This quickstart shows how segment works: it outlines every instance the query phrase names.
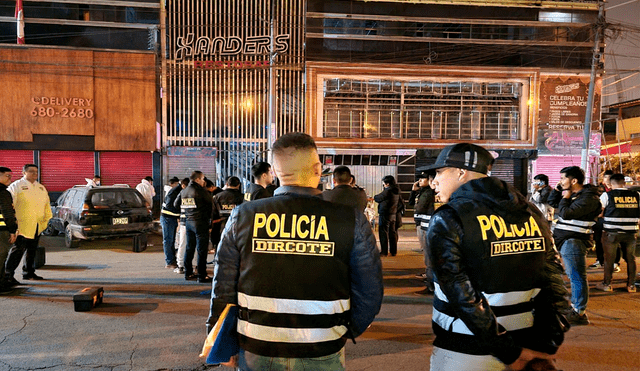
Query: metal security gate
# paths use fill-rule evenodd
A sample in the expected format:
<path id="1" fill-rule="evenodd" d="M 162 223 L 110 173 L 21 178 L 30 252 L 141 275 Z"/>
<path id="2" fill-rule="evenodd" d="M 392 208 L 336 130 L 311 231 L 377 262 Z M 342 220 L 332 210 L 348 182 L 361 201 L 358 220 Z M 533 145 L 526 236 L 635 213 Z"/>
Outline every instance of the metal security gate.
<path id="1" fill-rule="evenodd" d="M 0 150 L 0 166 L 10 168 L 12 171 L 12 181 L 22 178 L 22 170 L 25 164 L 34 163 L 34 150 Z"/>
<path id="2" fill-rule="evenodd" d="M 163 127 L 162 140 L 163 146 L 208 146 L 217 148 L 217 171 L 222 180 L 231 175 L 250 180 L 250 167 L 254 162 L 268 159 L 269 140 L 287 132 L 304 131 L 304 88 L 303 84 L 304 66 L 304 16 L 306 1 L 264 0 L 235 0 L 215 1 L 188 0 L 166 3 L 166 35 L 161 40 L 166 41 L 163 65 Z M 270 117 L 270 109 L 275 111 Z"/>
<path id="3" fill-rule="evenodd" d="M 94 152 L 84 151 L 40 151 L 40 176 L 41 182 L 49 192 L 62 192 L 76 185 L 83 185 L 87 184 L 86 178 L 92 178 L 95 172 L 94 161 Z"/>
<path id="4" fill-rule="evenodd" d="M 99 162 L 102 185 L 127 184 L 133 188 L 138 184 L 147 176 L 152 176 L 152 154 L 149 152 L 99 152 L 100 160 Z"/>

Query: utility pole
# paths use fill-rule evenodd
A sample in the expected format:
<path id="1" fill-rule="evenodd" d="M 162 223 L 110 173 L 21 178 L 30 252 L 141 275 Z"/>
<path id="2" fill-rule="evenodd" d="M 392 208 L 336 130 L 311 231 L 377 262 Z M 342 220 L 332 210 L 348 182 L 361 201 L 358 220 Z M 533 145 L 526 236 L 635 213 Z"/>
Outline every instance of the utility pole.
<path id="1" fill-rule="evenodd" d="M 595 84 L 596 74 L 596 70 L 601 58 L 600 49 L 601 34 L 603 33 L 604 17 L 604 2 L 599 2 L 599 9 L 598 18 L 595 25 L 596 30 L 594 47 L 591 68 L 590 81 L 588 91 L 587 105 L 585 114 L 583 146 L 581 162 L 581 166 L 588 175 L 589 173 L 588 160 L 592 118 Z"/>

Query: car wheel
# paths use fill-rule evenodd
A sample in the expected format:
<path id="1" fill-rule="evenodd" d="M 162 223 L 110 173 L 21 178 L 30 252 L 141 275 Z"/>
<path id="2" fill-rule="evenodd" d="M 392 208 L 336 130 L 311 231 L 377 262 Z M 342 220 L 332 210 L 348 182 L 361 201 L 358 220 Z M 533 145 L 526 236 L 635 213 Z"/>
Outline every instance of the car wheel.
<path id="1" fill-rule="evenodd" d="M 43 231 L 42 232 L 41 234 L 45 236 L 50 236 L 55 235 L 57 234 L 55 230 L 51 224 L 48 224 L 47 228 Z"/>
<path id="2" fill-rule="evenodd" d="M 65 246 L 68 248 L 75 248 L 79 247 L 79 240 L 75 239 L 72 235 L 69 225 L 68 224 L 65 228 Z"/>

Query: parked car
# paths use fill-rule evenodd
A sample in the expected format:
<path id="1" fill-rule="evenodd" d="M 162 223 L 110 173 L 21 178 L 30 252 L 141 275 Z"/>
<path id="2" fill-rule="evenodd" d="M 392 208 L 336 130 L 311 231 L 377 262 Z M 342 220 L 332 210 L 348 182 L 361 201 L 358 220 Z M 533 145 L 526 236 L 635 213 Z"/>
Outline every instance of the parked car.
<path id="1" fill-rule="evenodd" d="M 153 220 L 151 210 L 142 196 L 136 189 L 130 188 L 126 185 L 117 186 L 76 186 L 65 191 L 52 205 L 53 216 L 49 223 L 50 229 L 65 233 L 65 246 L 70 247 L 78 247 L 80 240 L 89 240 L 97 238 L 103 238 L 133 236 L 146 233 L 153 229 Z"/>

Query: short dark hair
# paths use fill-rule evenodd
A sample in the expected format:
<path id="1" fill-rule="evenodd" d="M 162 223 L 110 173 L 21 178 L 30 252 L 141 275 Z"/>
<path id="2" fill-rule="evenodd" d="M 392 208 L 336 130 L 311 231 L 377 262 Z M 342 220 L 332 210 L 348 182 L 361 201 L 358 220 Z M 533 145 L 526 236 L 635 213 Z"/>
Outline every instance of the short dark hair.
<path id="1" fill-rule="evenodd" d="M 395 186 L 396 185 L 396 181 L 394 176 L 390 175 L 389 175 L 382 177 L 382 182 L 391 186 Z"/>
<path id="2" fill-rule="evenodd" d="M 190 182 L 190 178 L 188 177 L 183 178 L 180 182 L 182 184 L 180 185 L 186 186 L 184 187 L 188 186 L 189 182 Z"/>
<path id="3" fill-rule="evenodd" d="M 144 179 L 150 182 L 154 181 L 152 180 L 154 179 L 150 176 L 146 176 Z"/>
<path id="4" fill-rule="evenodd" d="M 234 176 L 229 176 L 226 181 L 226 185 L 232 187 L 236 187 L 240 185 L 240 180 L 238 177 Z"/>
<path id="5" fill-rule="evenodd" d="M 205 188 L 208 188 L 214 186 L 216 185 L 209 179 L 205 177 L 204 179 L 205 183 Z"/>
<path id="6" fill-rule="evenodd" d="M 0 173 L 3 173 L 12 172 L 12 170 L 10 168 L 6 167 L 0 167 Z"/>
<path id="7" fill-rule="evenodd" d="M 579 184 L 583 184 L 583 183 L 585 179 L 585 174 L 583 170 L 579 167 L 577 166 L 570 166 L 568 167 L 562 168 L 560 172 L 561 174 L 565 174 L 565 177 L 572 179 L 575 179 L 578 183 Z"/>
<path id="8" fill-rule="evenodd" d="M 351 180 L 352 176 L 350 170 L 347 166 L 342 166 L 342 165 L 334 168 L 333 173 L 333 177 L 336 182 L 340 184 L 348 184 Z"/>
<path id="9" fill-rule="evenodd" d="M 180 181 L 181 180 L 177 177 L 175 176 L 169 179 L 169 183 L 173 184 L 174 183 L 179 183 Z"/>
<path id="10" fill-rule="evenodd" d="M 192 172 L 189 178 L 192 181 L 201 177 L 204 174 L 200 171 L 196 170 Z"/>
<path id="11" fill-rule="evenodd" d="M 278 154 L 282 153 L 286 149 L 293 148 L 298 150 L 303 149 L 312 149 L 317 150 L 317 147 L 313 138 L 307 134 L 298 132 L 291 132 L 293 133 L 288 133 L 281 136 L 276 140 L 272 148 L 273 154 Z"/>
<path id="12" fill-rule="evenodd" d="M 613 183 L 621 184 L 625 184 L 625 177 L 622 173 L 611 174 L 610 181 Z"/>
<path id="13" fill-rule="evenodd" d="M 23 171 L 26 172 L 28 168 L 32 167 L 36 167 L 34 168 L 38 169 L 38 166 L 34 164 L 25 164 L 23 167 Z"/>
<path id="14" fill-rule="evenodd" d="M 101 179 L 100 175 L 97 175 L 97 174 L 92 177 L 95 178 Z"/>
<path id="15" fill-rule="evenodd" d="M 545 185 L 548 185 L 549 183 L 549 179 L 547 175 L 543 174 L 539 174 L 535 176 L 534 175 L 534 180 L 538 180 L 544 182 Z"/>
<path id="16" fill-rule="evenodd" d="M 605 170 L 604 174 L 603 172 L 603 176 L 609 176 L 614 174 L 613 170 L 609 169 L 607 170 Z"/>
<path id="17" fill-rule="evenodd" d="M 269 163 L 261 161 L 254 164 L 251 168 L 251 172 L 254 178 L 256 179 L 260 178 L 263 174 L 270 172 L 271 166 Z"/>

